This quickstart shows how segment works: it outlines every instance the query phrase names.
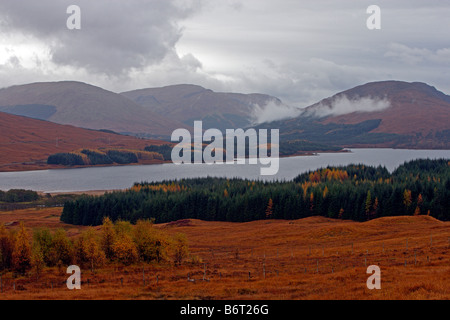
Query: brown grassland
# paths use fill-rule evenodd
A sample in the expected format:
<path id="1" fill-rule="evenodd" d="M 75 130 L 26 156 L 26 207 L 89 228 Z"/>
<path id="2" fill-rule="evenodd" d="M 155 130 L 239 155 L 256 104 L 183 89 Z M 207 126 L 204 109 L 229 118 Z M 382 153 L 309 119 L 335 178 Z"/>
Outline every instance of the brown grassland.
<path id="1" fill-rule="evenodd" d="M 8 114 L 0 112 L 0 171 L 14 171 L 37 170 L 57 168 L 63 168 L 66 166 L 58 165 L 47 165 L 47 157 L 52 154 L 64 152 L 72 152 L 79 149 L 108 149 L 125 150 L 130 149 L 142 151 L 146 146 L 153 145 L 159 145 L 168 143 L 161 140 L 140 139 L 135 137 L 115 134 L 86 129 L 23 117 Z M 161 163 L 164 161 L 153 159 L 148 160 L 143 159 L 138 162 L 141 164 L 150 164 Z"/>
<path id="2" fill-rule="evenodd" d="M 26 276 L 13 277 L 11 273 L 3 274 L 0 299 L 243 299 L 279 299 L 283 300 L 318 299 L 450 299 L 450 222 L 442 222 L 427 216 L 399 216 L 381 218 L 362 223 L 315 217 L 292 221 L 280 220 L 267 220 L 244 223 L 210 222 L 195 220 L 184 220 L 155 226 L 171 233 L 181 232 L 187 235 L 192 257 L 179 266 L 170 263 L 125 266 L 111 265 L 96 271 L 82 270 L 82 290 L 68 290 L 65 283 L 69 275 L 65 273 L 65 268 L 46 268 L 38 279 L 32 271 Z M 68 231 L 69 236 L 77 236 L 85 227 L 63 224 L 59 220 L 62 208 L 30 209 L 8 212 L 0 212 L 0 222 L 11 228 L 16 228 L 19 221 L 24 221 L 27 228 L 45 227 L 54 228 L 62 227 Z M 381 269 L 381 290 L 369 290 L 366 286 L 367 277 L 366 266 L 377 264 Z"/>

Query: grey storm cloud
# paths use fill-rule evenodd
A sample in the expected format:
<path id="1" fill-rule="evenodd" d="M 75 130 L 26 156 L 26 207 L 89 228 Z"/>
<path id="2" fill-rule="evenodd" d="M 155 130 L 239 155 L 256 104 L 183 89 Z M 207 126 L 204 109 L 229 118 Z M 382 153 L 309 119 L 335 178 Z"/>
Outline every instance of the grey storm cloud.
<path id="1" fill-rule="evenodd" d="M 450 93 L 450 46 L 448 39 L 450 3 L 440 0 L 360 0 L 326 0 L 314 1 L 280 0 L 41 0 L 0 0 L 0 87 L 39 81 L 77 80 L 86 82 L 119 92 L 146 87 L 155 87 L 183 83 L 196 84 L 217 91 L 229 91 L 247 93 L 263 93 L 275 96 L 292 107 L 268 105 L 255 121 L 298 114 L 298 108 L 305 107 L 339 92 L 368 82 L 386 80 L 420 81 L 435 86 L 443 92 Z M 381 7 L 381 30 L 368 30 L 366 26 L 366 8 L 373 3 Z M 66 29 L 67 7 L 74 4 L 81 7 L 82 30 Z"/>
<path id="2" fill-rule="evenodd" d="M 52 62 L 57 64 L 85 68 L 90 71 L 114 75 L 132 69 L 158 63 L 171 51 L 181 35 L 181 29 L 177 23 L 180 19 L 184 19 L 197 10 L 200 5 L 199 1 L 153 0 L 149 1 L 133 0 L 97 0 L 93 1 L 85 0 L 47 0 L 31 1 L 1 0 L 0 5 L 0 22 L 3 31 L 12 34 L 20 33 L 37 38 L 49 47 Z M 70 15 L 66 13 L 67 8 L 74 4 L 81 8 L 81 30 L 69 30 L 66 26 L 66 21 Z"/>

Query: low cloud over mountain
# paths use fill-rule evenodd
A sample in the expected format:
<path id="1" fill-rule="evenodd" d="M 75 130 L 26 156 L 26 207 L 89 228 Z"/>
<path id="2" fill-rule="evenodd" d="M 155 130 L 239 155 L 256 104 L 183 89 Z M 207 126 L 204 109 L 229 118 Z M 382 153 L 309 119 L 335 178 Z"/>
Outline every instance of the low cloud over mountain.
<path id="1" fill-rule="evenodd" d="M 310 116 L 318 117 L 335 116 L 343 115 L 355 112 L 360 113 L 369 112 L 373 112 L 385 110 L 391 106 L 390 101 L 386 98 L 381 99 L 369 97 L 361 97 L 353 99 L 350 99 L 344 94 L 333 97 L 330 101 L 325 102 L 321 102 L 306 112 L 305 115 Z"/>

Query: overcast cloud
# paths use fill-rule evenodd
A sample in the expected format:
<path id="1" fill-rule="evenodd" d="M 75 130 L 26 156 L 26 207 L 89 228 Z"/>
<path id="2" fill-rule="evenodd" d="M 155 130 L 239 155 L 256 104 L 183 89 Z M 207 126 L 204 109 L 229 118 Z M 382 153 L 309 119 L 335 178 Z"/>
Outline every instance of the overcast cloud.
<path id="1" fill-rule="evenodd" d="M 117 92 L 140 88 L 183 83 L 198 84 L 216 91 L 253 92 L 271 94 L 296 107 L 304 107 L 343 90 L 371 81 L 388 80 L 423 81 L 446 93 L 450 93 L 450 43 L 448 33 L 450 29 L 450 4 L 445 1 L 408 0 L 388 1 L 344 1 L 252 0 L 94 0 L 0 0 L 0 87 L 39 81 L 75 80 L 90 83 Z M 73 4 L 80 5 L 82 17 L 82 30 L 71 30 L 66 29 L 67 7 Z M 381 7 L 381 30 L 367 30 L 366 25 L 366 8 L 373 3 Z"/>

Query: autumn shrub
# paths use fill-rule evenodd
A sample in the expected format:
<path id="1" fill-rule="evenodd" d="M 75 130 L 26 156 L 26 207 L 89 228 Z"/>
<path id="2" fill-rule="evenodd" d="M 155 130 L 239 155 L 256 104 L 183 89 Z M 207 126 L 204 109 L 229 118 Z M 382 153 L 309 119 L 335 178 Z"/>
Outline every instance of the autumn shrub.
<path id="1" fill-rule="evenodd" d="M 34 229 L 31 242 L 30 237 L 22 222 L 18 231 L 7 230 L 4 225 L 0 225 L 0 271 L 7 270 L 13 270 L 22 274 L 33 268 L 38 278 L 44 267 L 53 267 L 57 266 L 61 273 L 65 271 L 64 267 L 72 264 L 76 264 L 84 268 L 89 268 L 93 271 L 104 266 L 107 262 L 123 264 L 127 266 L 137 262 L 156 262 L 169 261 L 171 256 L 176 264 L 180 264 L 190 255 L 185 235 L 177 234 L 171 239 L 163 230 L 155 228 L 152 220 L 139 220 L 134 227 L 129 221 L 118 221 L 114 223 L 108 218 L 104 218 L 102 229 L 98 232 L 92 227 L 85 230 L 76 238 L 70 239 L 64 229 L 60 228 L 53 232 L 46 228 Z"/>
<path id="2" fill-rule="evenodd" d="M 183 260 L 185 260 L 189 255 L 190 254 L 186 236 L 181 233 L 177 233 L 173 236 L 172 243 L 173 259 L 175 264 L 178 265 L 182 264 Z"/>
<path id="3" fill-rule="evenodd" d="M 148 262 L 153 261 L 160 262 L 168 259 L 168 252 L 170 243 L 168 238 L 166 234 L 155 228 L 153 228 L 153 223 L 148 220 L 139 220 L 136 224 L 134 231 L 134 240 L 138 253 L 140 261 Z"/>

